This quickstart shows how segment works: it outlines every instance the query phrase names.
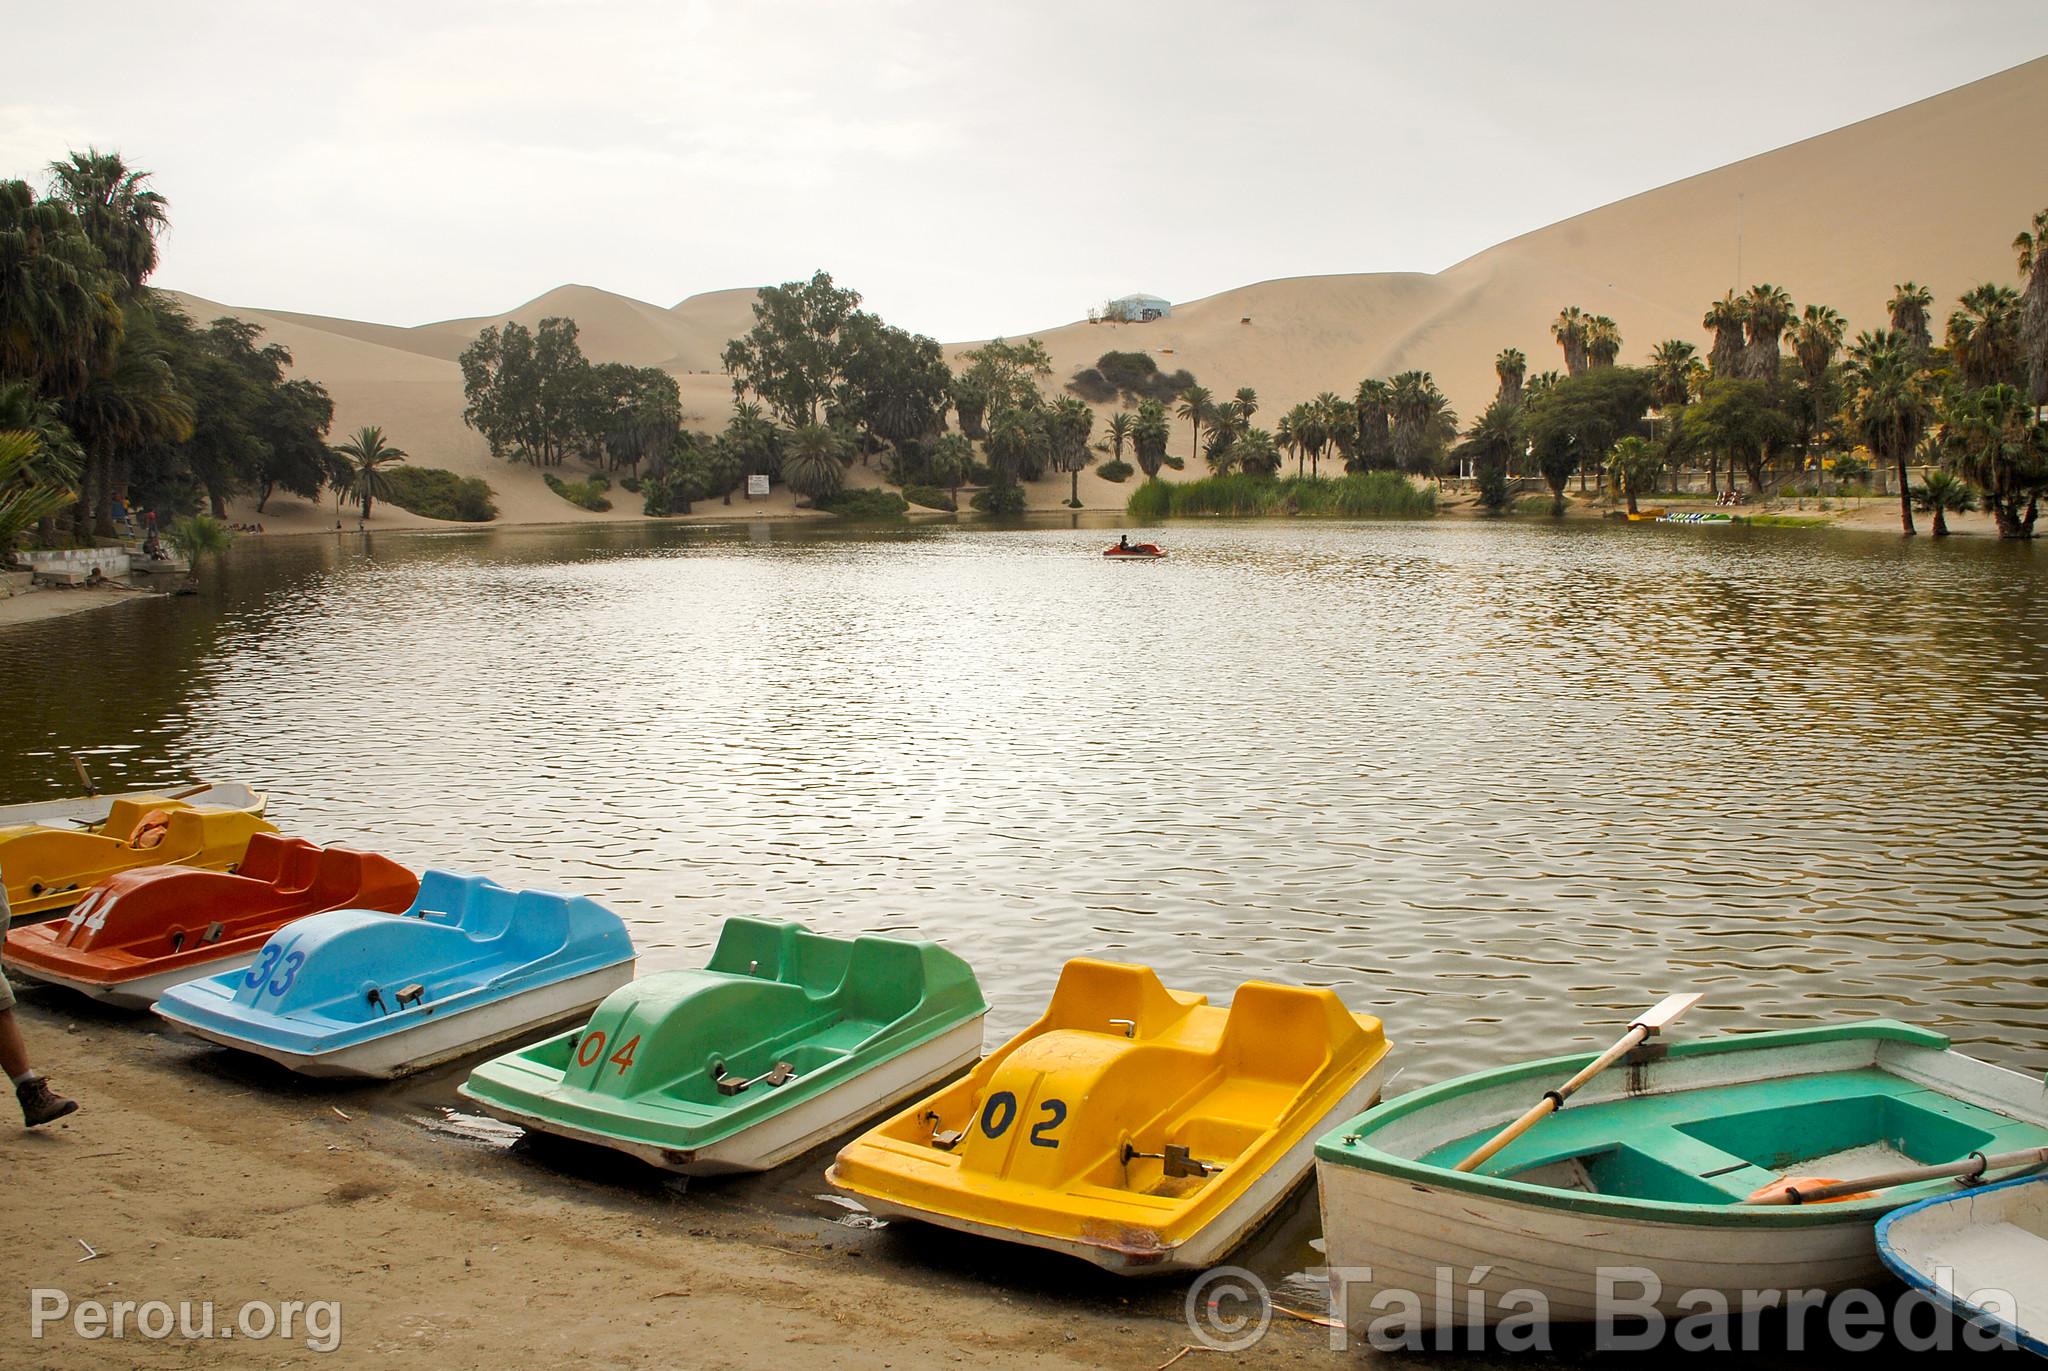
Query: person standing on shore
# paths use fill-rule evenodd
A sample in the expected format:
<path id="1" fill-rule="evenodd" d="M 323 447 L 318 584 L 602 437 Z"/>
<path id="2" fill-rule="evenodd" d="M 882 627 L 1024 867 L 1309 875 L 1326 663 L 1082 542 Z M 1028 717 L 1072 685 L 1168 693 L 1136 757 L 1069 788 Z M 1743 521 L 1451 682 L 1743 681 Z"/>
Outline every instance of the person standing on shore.
<path id="1" fill-rule="evenodd" d="M 0 1069 L 4 1069 L 13 1082 L 26 1127 L 33 1128 L 56 1120 L 77 1111 L 77 1102 L 56 1094 L 42 1076 L 32 1068 L 15 1015 L 15 997 L 2 969 L 0 969 Z M 4 881 L 0 881 L 0 938 L 4 938 L 11 916 Z"/>

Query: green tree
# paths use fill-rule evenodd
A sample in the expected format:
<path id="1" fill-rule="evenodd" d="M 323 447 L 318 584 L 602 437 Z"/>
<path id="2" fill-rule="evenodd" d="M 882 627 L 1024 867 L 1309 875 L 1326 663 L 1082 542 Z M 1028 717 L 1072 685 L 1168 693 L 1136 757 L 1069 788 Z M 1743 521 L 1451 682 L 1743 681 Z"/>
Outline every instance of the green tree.
<path id="1" fill-rule="evenodd" d="M 1389 383 L 1389 405 L 1393 454 L 1399 469 L 1416 475 L 1440 476 L 1443 458 L 1457 430 L 1457 417 L 1429 373 L 1413 370 L 1394 376 Z"/>
<path id="2" fill-rule="evenodd" d="M 2022 303 L 2017 291 L 1988 282 L 1964 294 L 1948 321 L 1946 341 L 1963 383 L 1974 390 L 2001 383 L 2017 384 L 2023 382 L 2025 366 L 2022 339 Z"/>
<path id="3" fill-rule="evenodd" d="M 581 350 L 574 320 L 549 316 L 532 332 L 516 321 L 485 328 L 457 359 L 464 378 L 464 423 L 485 437 L 493 456 L 545 466 L 558 466 L 573 449 L 586 448 L 592 411 L 590 365 Z"/>
<path id="4" fill-rule="evenodd" d="M 81 542 L 114 534 L 110 507 L 117 462 L 123 454 L 152 445 L 183 442 L 194 435 L 195 411 L 193 400 L 172 367 L 157 315 L 139 302 L 125 312 L 126 323 L 110 367 L 93 374 L 83 389 L 62 401 L 61 414 L 87 457 L 79 504 L 75 514 L 75 535 Z M 216 518 L 224 514 L 224 489 L 213 489 Z"/>
<path id="5" fill-rule="evenodd" d="M 1926 367 L 1932 346 L 1929 312 L 1933 301 L 1932 293 L 1926 288 L 1910 280 L 1896 285 L 1887 306 L 1892 330 L 1903 337 L 1918 369 Z"/>
<path id="6" fill-rule="evenodd" d="M 1148 479 L 1156 479 L 1166 461 L 1170 430 L 1169 423 L 1163 404 L 1154 398 L 1140 403 L 1132 433 L 1134 452 L 1138 465 Z"/>
<path id="7" fill-rule="evenodd" d="M 937 435 L 944 425 L 953 378 L 937 341 L 886 324 L 871 314 L 855 313 L 841 330 L 848 354 L 842 366 L 843 379 L 835 393 L 835 407 L 842 417 L 891 446 L 900 464 L 912 444 Z"/>
<path id="8" fill-rule="evenodd" d="M 1729 458 L 1730 488 L 1734 488 L 1736 467 L 1739 463 L 1757 497 L 1764 493 L 1775 452 L 1793 441 L 1798 429 L 1771 385 L 1761 380 L 1715 377 L 1707 380 L 1698 399 L 1685 408 L 1679 451 L 1724 454 Z"/>
<path id="9" fill-rule="evenodd" d="M 1255 388 L 1247 386 L 1238 388 L 1233 397 L 1239 412 L 1247 423 L 1257 413 L 1259 406 L 1259 399 Z"/>
<path id="10" fill-rule="evenodd" d="M 1191 423 L 1191 455 L 1200 452 L 1200 432 L 1203 425 L 1211 416 L 1213 409 L 1211 393 L 1206 387 L 1197 385 L 1188 387 L 1181 394 L 1177 415 Z"/>
<path id="11" fill-rule="evenodd" d="M 1585 345 L 1588 367 L 1611 367 L 1616 363 L 1622 342 L 1617 323 L 1606 315 L 1589 316 L 1586 322 Z"/>
<path id="12" fill-rule="evenodd" d="M 1578 377 L 1568 377 L 1538 386 L 1532 385 L 1524 405 L 1524 423 L 1540 471 L 1552 488 L 1556 513 L 1563 513 L 1564 495 L 1557 472 L 1562 461 L 1577 461 L 1583 489 L 1586 470 L 1597 469 L 1616 440 L 1640 428 L 1651 390 L 1650 372 L 1639 368 L 1615 366 L 1590 370 Z M 1564 468 L 1567 477 L 1573 468 Z"/>
<path id="13" fill-rule="evenodd" d="M 1109 444 L 1113 461 L 1121 463 L 1125 448 L 1132 440 L 1135 424 L 1132 414 L 1127 411 L 1118 411 L 1109 418 L 1105 427 L 1105 437 Z"/>
<path id="14" fill-rule="evenodd" d="M 1839 398 L 1834 381 L 1834 362 L 1845 337 L 1846 319 L 1831 307 L 1809 303 L 1791 327 L 1791 345 L 1800 376 L 1795 415 L 1799 426 L 1798 443 L 1803 465 L 1812 467 L 1815 441 L 1830 415 L 1839 408 Z"/>
<path id="15" fill-rule="evenodd" d="M 847 330 L 862 300 L 857 291 L 836 286 L 829 274 L 819 269 L 808 282 L 793 281 L 760 290 L 752 308 L 755 324 L 746 335 L 729 341 L 721 359 L 738 399 L 750 393 L 786 426 L 799 430 L 820 425 L 825 405 L 841 383 L 851 350 Z"/>
<path id="16" fill-rule="evenodd" d="M 986 437 L 985 419 L 989 402 L 989 395 L 984 385 L 978 379 L 968 376 L 956 376 L 949 386 L 949 399 L 959 420 L 962 433 L 970 440 L 980 440 Z"/>
<path id="17" fill-rule="evenodd" d="M 1573 305 L 1563 309 L 1552 323 L 1551 331 L 1563 354 L 1568 376 L 1577 377 L 1584 373 L 1588 365 L 1588 328 L 1589 318 L 1579 306 Z"/>
<path id="18" fill-rule="evenodd" d="M 59 463 L 46 450 L 40 433 L 26 429 L 0 429 L 0 564 L 4 561 L 19 539 L 39 522 L 51 517 L 72 504 L 76 496 L 69 483 L 76 475 L 76 469 Z"/>
<path id="19" fill-rule="evenodd" d="M 1499 384 L 1496 397 L 1497 402 L 1508 405 L 1519 404 L 1527 371 L 1527 358 L 1519 348 L 1509 347 L 1498 352 L 1495 361 L 1495 369 Z"/>
<path id="20" fill-rule="evenodd" d="M 26 182 L 0 181 L 0 377 L 31 380 L 44 397 L 58 400 L 83 392 L 92 376 L 110 367 L 123 330 L 122 311 L 114 296 L 115 279 L 71 209 L 58 200 L 38 200 Z"/>
<path id="21" fill-rule="evenodd" d="M 1747 296 L 1739 297 L 1731 289 L 1722 299 L 1710 305 L 1702 318 L 1702 326 L 1713 332 L 1713 338 L 1709 359 L 1709 368 L 1714 377 L 1737 378 L 1743 374 L 1744 336 L 1749 304 Z"/>
<path id="22" fill-rule="evenodd" d="M 1394 469 L 1397 464 L 1393 446 L 1391 413 L 1392 391 L 1388 381 L 1370 378 L 1359 383 L 1354 401 L 1359 432 L 1354 460 L 1346 469 L 1357 471 Z"/>
<path id="23" fill-rule="evenodd" d="M 1042 431 L 1036 415 L 1022 408 L 1012 407 L 997 413 L 991 422 L 987 444 L 990 465 L 1004 484 L 1014 484 L 1034 478 L 1041 464 Z"/>
<path id="24" fill-rule="evenodd" d="M 1092 460 L 1089 440 L 1094 420 L 1093 412 L 1086 402 L 1077 397 L 1069 396 L 1058 400 L 1052 407 L 1046 421 L 1050 447 L 1050 458 L 1053 469 L 1070 474 L 1070 505 L 1079 509 L 1078 475 Z"/>
<path id="25" fill-rule="evenodd" d="M 90 148 L 50 165 L 53 197 L 71 207 L 84 231 L 120 283 L 123 296 L 136 295 L 158 263 L 157 239 L 169 227 L 169 200 L 146 185 L 152 174 L 129 169 L 119 154 Z"/>
<path id="26" fill-rule="evenodd" d="M 2023 391 L 2016 386 L 2000 383 L 1966 394 L 1948 408 L 1946 425 L 1963 474 L 1980 489 L 1985 507 L 1992 513 L 2001 539 L 2031 539 L 2042 494 L 2048 491 L 2048 439 Z"/>
<path id="27" fill-rule="evenodd" d="M 2048 208 L 2034 215 L 2031 230 L 2017 234 L 2013 244 L 2020 274 L 2025 283 L 2021 307 L 2020 338 L 2026 369 L 2026 395 L 2033 406 L 2048 405 Z"/>
<path id="28" fill-rule="evenodd" d="M 1234 465 L 1249 475 L 1270 478 L 1277 474 L 1282 460 L 1281 454 L 1272 434 L 1262 429 L 1248 427 L 1232 441 L 1232 454 Z"/>
<path id="29" fill-rule="evenodd" d="M 1640 437 L 1629 435 L 1616 442 L 1608 458 L 1607 473 L 1610 489 L 1625 500 L 1628 514 L 1639 514 L 1638 498 L 1654 493 L 1657 478 L 1663 467 L 1655 449 Z"/>
<path id="30" fill-rule="evenodd" d="M 930 479 L 949 490 L 957 506 L 961 486 L 968 480 L 973 468 L 973 452 L 968 440 L 961 435 L 947 434 L 935 440 L 927 449 L 925 455 L 925 470 Z"/>
<path id="31" fill-rule="evenodd" d="M 1659 343 L 1653 351 L 1649 370 L 1652 378 L 1651 401 L 1660 411 L 1682 408 L 1690 399 L 1701 379 L 1702 367 L 1698 360 L 1696 347 L 1688 341 L 1670 339 Z"/>
<path id="32" fill-rule="evenodd" d="M 794 429 L 786 442 L 781 464 L 783 477 L 792 490 L 815 506 L 820 501 L 838 493 L 844 486 L 848 443 L 840 432 L 823 424 L 806 424 Z"/>
<path id="33" fill-rule="evenodd" d="M 345 491 L 348 497 L 359 500 L 361 516 L 366 521 L 371 517 L 374 498 L 389 498 L 390 490 L 386 467 L 406 460 L 407 453 L 386 443 L 383 430 L 377 426 L 362 426 L 346 441 L 332 449 L 345 463 Z"/>
<path id="34" fill-rule="evenodd" d="M 1747 295 L 1744 319 L 1745 341 L 1741 374 L 1747 379 L 1775 383 L 1778 377 L 1783 336 L 1793 317 L 1795 305 L 1788 293 L 1773 285 L 1761 284 L 1752 287 Z"/>
<path id="35" fill-rule="evenodd" d="M 1913 489 L 1912 498 L 1916 509 L 1934 514 L 1933 536 L 1947 537 L 1950 533 L 1945 516 L 1951 512 L 1968 512 L 1977 506 L 1976 494 L 1963 479 L 1944 470 L 1935 469 L 1927 472 L 1922 484 Z"/>
<path id="36" fill-rule="evenodd" d="M 1460 461 L 1471 461 L 1478 486 L 1481 506 L 1497 514 L 1509 506 L 1511 486 L 1509 473 L 1513 459 L 1523 442 L 1521 403 L 1497 397 L 1481 414 L 1454 455 Z"/>
<path id="37" fill-rule="evenodd" d="M 1925 430 L 1933 411 L 1925 390 L 1910 338 L 1887 329 L 1861 332 L 1849 353 L 1848 369 L 1852 388 L 1848 404 L 1851 422 L 1876 457 L 1893 465 L 1898 483 L 1903 533 L 1916 533 L 1906 463 Z"/>

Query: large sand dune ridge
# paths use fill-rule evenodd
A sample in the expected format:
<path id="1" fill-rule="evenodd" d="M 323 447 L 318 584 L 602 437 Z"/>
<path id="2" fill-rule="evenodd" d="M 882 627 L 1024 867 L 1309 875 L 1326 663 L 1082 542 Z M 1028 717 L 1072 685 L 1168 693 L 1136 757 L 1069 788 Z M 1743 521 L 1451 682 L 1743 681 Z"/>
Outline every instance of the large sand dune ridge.
<path id="1" fill-rule="evenodd" d="M 2023 152 L 2030 132 L 2048 123 L 2048 57 L 1868 120 L 1619 201 L 1504 242 L 1437 273 L 1350 274 L 1265 281 L 1176 305 L 1170 317 L 1140 326 L 1078 323 L 1006 333 L 1043 339 L 1062 379 L 1110 348 L 1151 350 L 1167 370 L 1185 367 L 1218 393 L 1255 387 L 1266 424 L 1290 404 L 1327 390 L 1348 396 L 1360 379 L 1416 368 L 1432 371 L 1462 417 L 1482 409 L 1494 388 L 1493 357 L 1506 345 L 1523 349 L 1534 372 L 1562 365 L 1547 326 L 1566 304 L 1614 317 L 1624 338 L 1623 361 L 1640 361 L 1664 337 L 1707 343 L 1699 316 L 1725 289 L 1766 281 L 1847 314 L 1853 332 L 1886 324 L 1885 303 L 1897 283 L 1911 278 L 1933 290 L 1939 322 L 1961 292 L 1982 281 L 2015 282 L 2011 239 L 2048 201 L 2048 164 Z M 752 287 L 697 293 L 669 309 L 581 285 L 561 285 L 508 312 L 405 328 L 183 299 L 197 318 L 240 315 L 292 350 L 299 374 L 323 381 L 337 400 L 336 433 L 376 422 L 418 462 L 490 479 L 506 522 L 592 518 L 547 491 L 537 472 L 496 461 L 463 423 L 458 353 L 485 324 L 570 316 L 591 358 L 662 367 L 677 375 L 693 427 L 718 428 L 729 411 L 731 391 L 717 364 L 724 341 L 751 325 Z M 1081 492 L 1089 506 L 1120 507 L 1126 489 L 1084 475 Z M 1186 454 L 1187 425 L 1176 424 L 1174 452 Z M 286 496 L 269 517 L 296 520 Z"/>

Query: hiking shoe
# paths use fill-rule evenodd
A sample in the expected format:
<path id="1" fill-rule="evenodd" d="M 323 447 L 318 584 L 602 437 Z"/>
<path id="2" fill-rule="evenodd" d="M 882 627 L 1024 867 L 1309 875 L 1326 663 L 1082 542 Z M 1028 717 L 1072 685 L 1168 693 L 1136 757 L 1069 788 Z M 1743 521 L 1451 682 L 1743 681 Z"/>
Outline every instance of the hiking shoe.
<path id="1" fill-rule="evenodd" d="M 16 1092 L 23 1114 L 25 1127 L 33 1128 L 56 1120 L 75 1112 L 78 1107 L 76 1101 L 57 1095 L 43 1078 L 37 1077 L 17 1086 Z"/>

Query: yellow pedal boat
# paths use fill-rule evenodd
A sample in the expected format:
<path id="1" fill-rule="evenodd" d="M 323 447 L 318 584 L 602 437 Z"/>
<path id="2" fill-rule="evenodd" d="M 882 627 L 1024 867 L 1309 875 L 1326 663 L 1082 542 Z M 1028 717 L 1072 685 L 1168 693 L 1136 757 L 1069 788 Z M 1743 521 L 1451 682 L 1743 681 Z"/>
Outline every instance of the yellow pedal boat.
<path id="1" fill-rule="evenodd" d="M 1167 1272 L 1212 1266 L 1258 1226 L 1308 1176 L 1320 1133 L 1377 1101 L 1388 1045 L 1378 1018 L 1349 1012 L 1334 993 L 1253 981 L 1240 987 L 1228 1008 L 1210 1007 L 1203 995 L 1168 990 L 1149 967 L 1076 959 L 1066 964 L 1044 1016 L 966 1076 L 875 1127 L 842 1150 L 826 1179 L 877 1213 L 1067 1253 L 1119 1272 Z"/>
<path id="2" fill-rule="evenodd" d="M 191 805 L 183 801 L 149 797 L 112 800 L 106 818 L 86 828 L 69 828 L 36 823 L 0 827 L 0 879 L 4 879 L 9 905 L 17 918 L 62 911 L 81 900 L 94 885 L 118 872 L 142 866 L 176 865 L 231 871 L 241 862 L 252 834 L 277 831 L 265 819 L 246 809 Z"/>

